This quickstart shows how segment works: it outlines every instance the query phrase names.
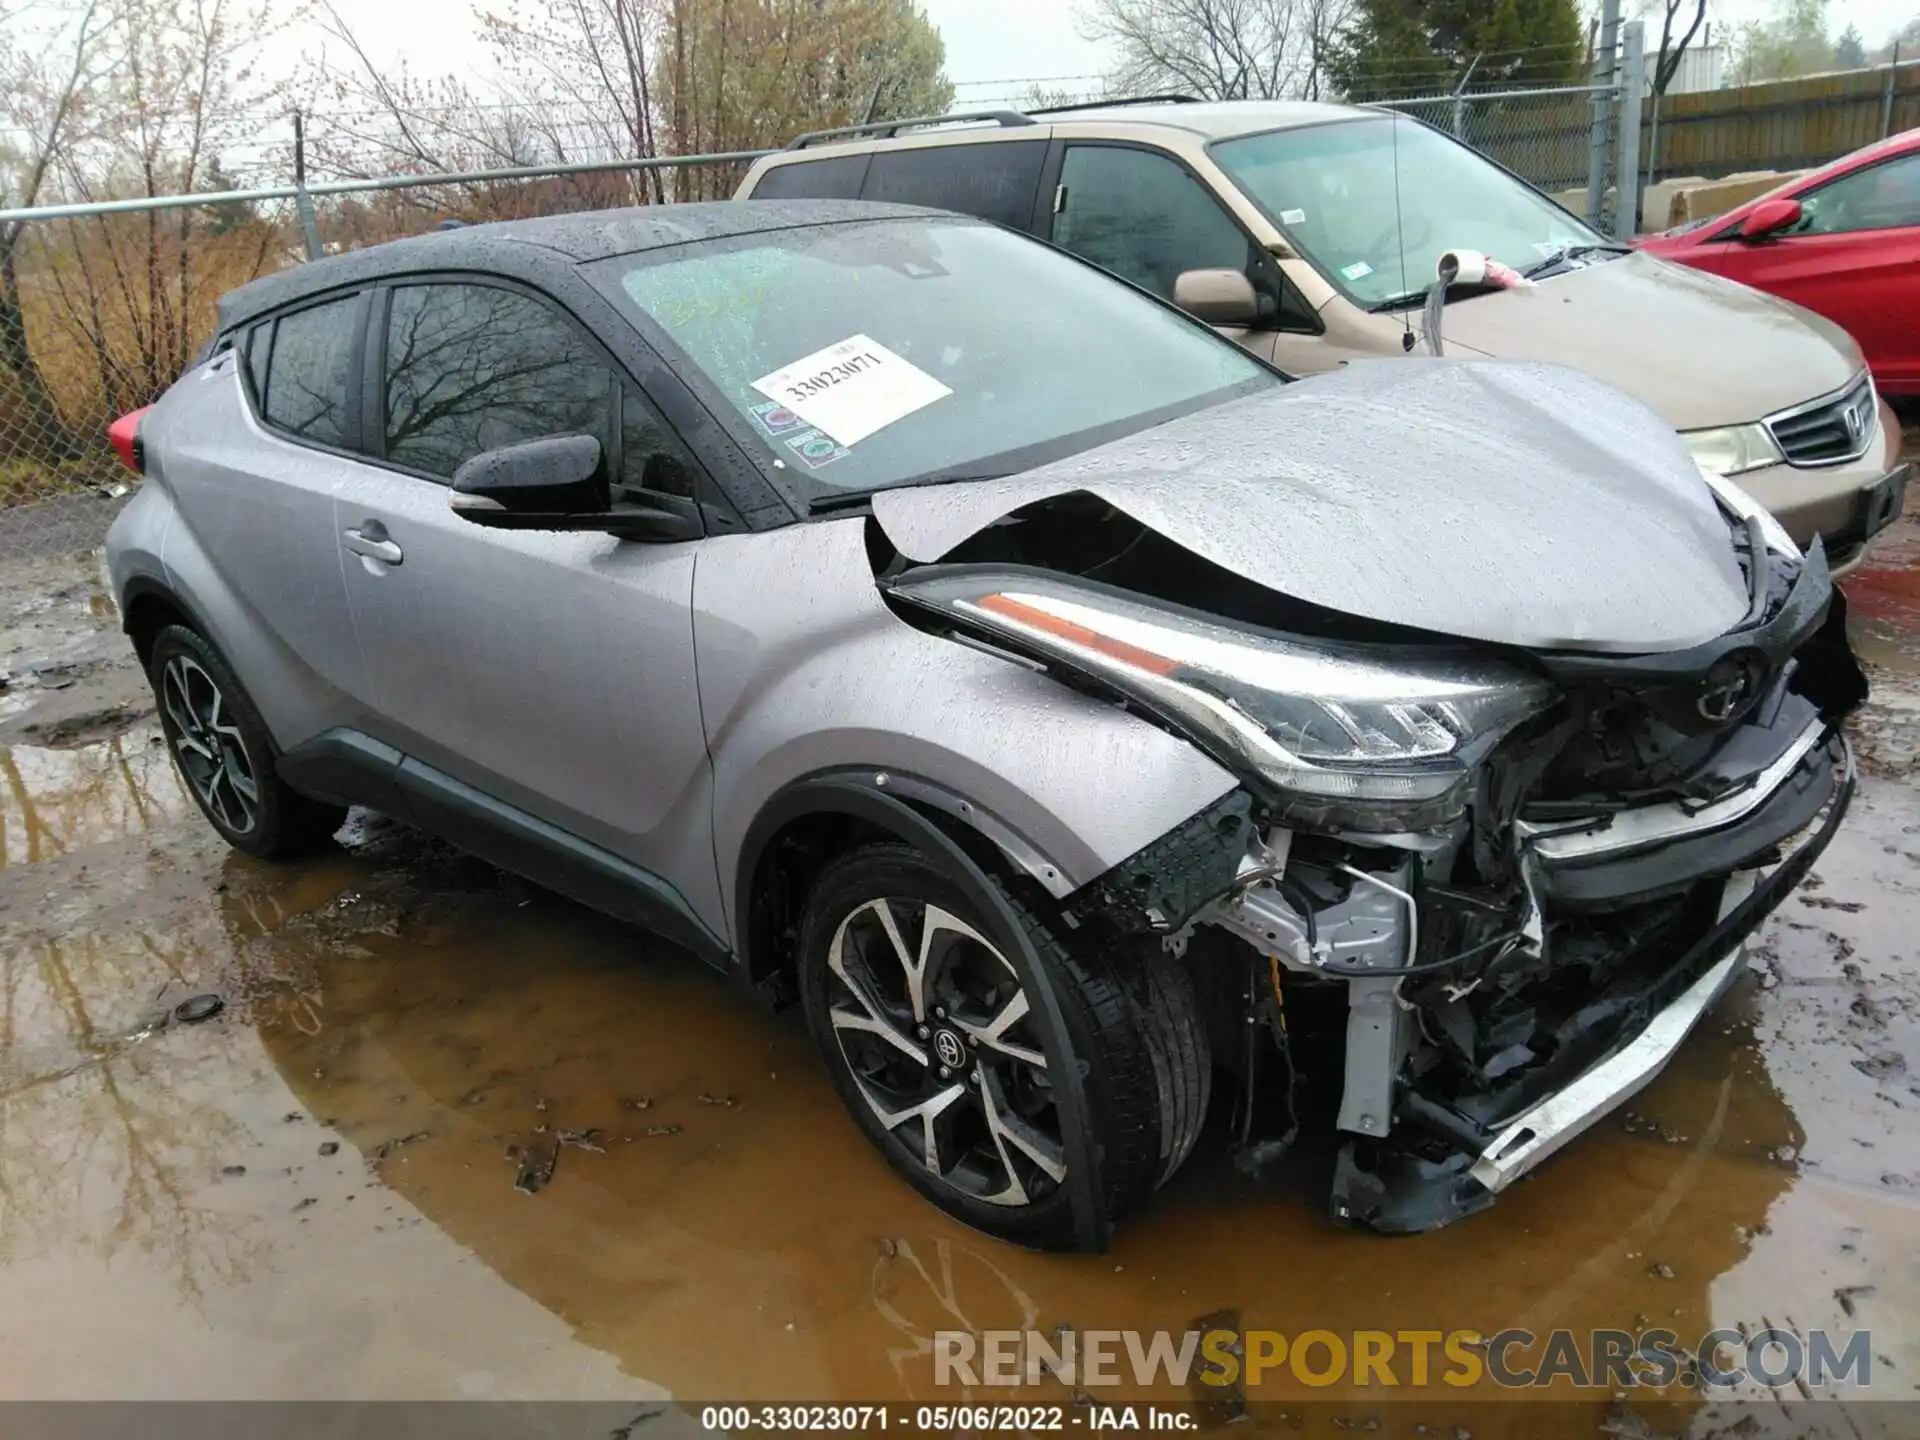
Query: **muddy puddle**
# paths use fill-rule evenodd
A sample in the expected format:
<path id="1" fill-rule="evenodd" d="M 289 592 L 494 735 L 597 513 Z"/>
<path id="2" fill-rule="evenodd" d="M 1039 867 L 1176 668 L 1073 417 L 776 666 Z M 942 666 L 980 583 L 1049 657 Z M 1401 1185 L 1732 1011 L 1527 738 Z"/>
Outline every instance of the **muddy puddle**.
<path id="1" fill-rule="evenodd" d="M 68 749 L 18 745 L 0 747 L 0 867 L 30 864 L 101 842 L 138 834 L 182 820 L 194 809 L 168 756 L 156 723 L 149 722 L 97 745 Z"/>
<path id="2" fill-rule="evenodd" d="M 1873 1332 L 1873 1398 L 1920 1397 L 1920 812 L 1910 756 L 1920 682 L 1881 671 L 1875 748 L 1854 813 L 1807 888 L 1778 915 L 1741 986 L 1653 1088 L 1482 1214 L 1436 1234 L 1397 1241 L 1335 1229 L 1322 1217 L 1310 1152 L 1296 1177 L 1252 1183 L 1221 1160 L 1218 1134 L 1101 1258 L 1049 1258 L 995 1244 L 944 1220 L 890 1173 L 841 1112 L 796 1015 L 759 1011 L 687 956 L 383 822 L 356 814 L 333 853 L 287 868 L 229 856 L 191 813 L 148 722 L 87 746 L 0 750 L 0 1396 L 185 1397 L 957 1399 L 933 1386 L 932 1333 L 947 1329 L 1170 1329 L 1228 1310 L 1250 1328 L 1384 1329 L 1835 1327 Z M 1480 1414 L 1473 1435 L 1592 1435 L 1605 1416 L 1602 1395 L 1580 1409 Z M 1355 1426 L 1380 1415 L 1441 1426 L 1457 1395 L 1333 1389 Z M 179 1002 L 211 992 L 226 1008 L 200 1024 L 176 1018 Z"/>

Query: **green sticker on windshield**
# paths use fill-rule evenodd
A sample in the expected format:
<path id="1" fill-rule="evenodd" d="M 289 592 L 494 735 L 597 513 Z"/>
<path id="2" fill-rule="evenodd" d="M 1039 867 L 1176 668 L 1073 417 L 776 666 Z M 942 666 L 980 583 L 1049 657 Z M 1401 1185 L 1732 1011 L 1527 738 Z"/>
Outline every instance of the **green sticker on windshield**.
<path id="1" fill-rule="evenodd" d="M 784 444 L 811 468 L 819 468 L 848 455 L 849 451 L 818 429 L 810 428 L 786 439 Z"/>

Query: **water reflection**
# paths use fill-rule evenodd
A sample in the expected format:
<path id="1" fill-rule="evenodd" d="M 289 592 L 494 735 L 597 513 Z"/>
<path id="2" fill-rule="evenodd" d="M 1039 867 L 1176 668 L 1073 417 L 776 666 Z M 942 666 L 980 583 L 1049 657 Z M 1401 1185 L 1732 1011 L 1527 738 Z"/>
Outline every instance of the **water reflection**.
<path id="1" fill-rule="evenodd" d="M 1786 1284 L 1800 1324 L 1835 1281 L 1893 1263 L 1915 1231 L 1876 1212 L 1867 1236 L 1844 1237 L 1820 1186 L 1874 1189 L 1899 1152 L 1899 1112 L 1849 1091 L 1868 1077 L 1836 1061 L 1835 1034 L 1862 997 L 1896 1015 L 1912 978 L 1888 972 L 1916 897 L 1895 852 L 1920 830 L 1910 804 L 1868 800 L 1822 867 L 1834 896 L 1861 897 L 1864 912 L 1797 904 L 1774 929 L 1768 962 L 1644 1097 L 1479 1217 L 1435 1235 L 1395 1242 L 1334 1229 L 1319 1212 L 1324 1154 L 1264 1187 L 1243 1181 L 1215 1156 L 1192 1165 L 1125 1230 L 1112 1256 L 1076 1259 L 1015 1252 L 947 1222 L 889 1172 L 844 1117 L 796 1016 L 753 1011 L 686 956 L 389 825 L 361 820 L 349 848 L 291 868 L 260 865 L 172 831 L 139 884 L 171 886 L 164 894 L 78 886 L 85 907 L 8 923 L 0 942 L 0 1261 L 78 1249 L 107 1260 L 137 1249 L 195 1306 L 291 1253 L 294 1193 L 219 1174 L 273 1132 L 311 1158 L 278 1112 L 296 1103 L 343 1141 L 354 1184 L 385 1184 L 453 1242 L 634 1375 L 692 1396 L 959 1399 L 934 1385 L 931 1336 L 939 1329 L 1185 1329 L 1202 1315 L 1235 1311 L 1247 1326 L 1287 1330 L 1669 1327 L 1684 1335 L 1774 1313 Z M 134 736 L 56 761 L 43 752 L 6 752 L 27 802 L 7 809 L 9 846 L 37 832 L 39 860 L 188 811 L 160 750 Z M 202 987 L 228 996 L 228 1018 L 197 1030 L 155 1024 L 176 1000 Z M 531 1197 L 514 1189 L 518 1152 L 562 1137 L 552 1184 Z M 1363 1408 L 1397 1396 L 1377 1390 L 1336 1391 Z M 279 1073 L 271 1086 L 244 1079 L 263 1058 Z M 1454 1395 L 1417 1396 L 1425 1420 Z M 1892 1043 L 1863 1033 L 1861 1059 Z"/>
<path id="2" fill-rule="evenodd" d="M 106 741 L 76 749 L 0 746 L 0 868 L 50 859 L 86 845 L 141 833 L 181 818 L 192 811 L 155 725 L 146 725 Z"/>
<path id="3" fill-rule="evenodd" d="M 6 934 L 0 979 L 0 1262 L 86 1240 L 104 1260 L 135 1249 L 172 1277 L 184 1302 L 197 1302 L 210 1285 L 232 1285 L 247 1276 L 254 1249 L 243 1217 L 211 1203 L 205 1191 L 205 1155 L 242 1134 L 239 1121 L 213 1101 L 221 1091 L 204 1083 L 207 1068 L 223 1063 L 193 1043 L 170 1043 L 166 999 L 188 995 L 206 961 L 196 936 L 137 929 L 116 935 L 85 931 L 57 937 Z"/>
<path id="4" fill-rule="evenodd" d="M 1099 1258 L 1034 1256 L 949 1224 L 890 1173 L 844 1118 L 796 1017 L 750 1011 L 687 959 L 573 906 L 499 882 L 480 867 L 420 884 L 405 869 L 368 877 L 350 907 L 394 922 L 327 938 L 323 920 L 276 936 L 309 956 L 314 986 L 288 1014 L 260 1020 L 260 1036 L 291 1088 L 379 1163 L 381 1177 L 485 1263 L 630 1369 L 686 1395 L 841 1398 L 934 1396 L 930 1335 L 938 1328 L 1185 1328 L 1199 1316 L 1232 1309 L 1251 1327 L 1357 1329 L 1642 1326 L 1707 1329 L 1710 1284 L 1742 1259 L 1796 1170 L 1772 1157 L 1799 1150 L 1805 1138 L 1755 1056 L 1746 1012 L 1734 1009 L 1639 1102 L 1634 1118 L 1593 1134 L 1485 1215 L 1435 1235 L 1397 1242 L 1334 1229 L 1317 1210 L 1319 1158 L 1302 1157 L 1303 1174 L 1260 1188 L 1216 1160 L 1191 1167 Z M 590 1128 L 597 1149 L 560 1145 L 554 1182 L 531 1198 L 513 1188 L 520 1146 Z"/>

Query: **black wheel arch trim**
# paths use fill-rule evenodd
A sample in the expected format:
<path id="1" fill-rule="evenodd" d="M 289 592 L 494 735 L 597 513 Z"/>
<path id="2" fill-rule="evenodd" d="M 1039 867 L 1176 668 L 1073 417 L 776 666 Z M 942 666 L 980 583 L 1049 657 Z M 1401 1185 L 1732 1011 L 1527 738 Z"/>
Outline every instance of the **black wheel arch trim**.
<path id="1" fill-rule="evenodd" d="M 1061 1050 L 1066 1031 L 1060 999 L 1007 898 L 965 848 L 929 815 L 877 782 L 875 771 L 856 774 L 828 772 L 798 779 L 776 792 L 753 822 L 742 846 L 735 897 L 735 918 L 742 974 L 753 958 L 745 953 L 751 931 L 752 882 L 769 843 L 788 824 L 812 817 L 839 816 L 861 821 L 912 845 L 940 866 L 989 924 L 1044 1022 L 1050 1073 L 1060 1078 L 1058 1093 L 1076 1238 L 1083 1251 L 1103 1253 L 1111 1242 L 1112 1226 L 1100 1203 L 1099 1154 L 1091 1142 L 1091 1124 L 1082 1066 L 1067 1064 Z"/>
<path id="2" fill-rule="evenodd" d="M 145 574 L 138 574 L 129 578 L 119 597 L 122 632 L 132 636 L 134 628 L 134 611 L 143 598 L 159 601 L 180 614 L 192 628 L 211 644 L 212 639 L 195 609 L 161 579 Z"/>

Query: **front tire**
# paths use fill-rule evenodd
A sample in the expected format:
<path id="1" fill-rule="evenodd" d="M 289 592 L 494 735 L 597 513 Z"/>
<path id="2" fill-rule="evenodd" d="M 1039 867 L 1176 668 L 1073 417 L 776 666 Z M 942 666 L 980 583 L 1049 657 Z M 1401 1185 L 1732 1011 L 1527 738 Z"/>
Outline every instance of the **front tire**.
<path id="1" fill-rule="evenodd" d="M 346 816 L 344 808 L 315 801 L 292 791 L 275 772 L 278 751 L 258 711 L 223 656 L 197 631 L 175 624 L 162 629 L 153 641 L 148 668 L 164 735 L 177 770 L 204 816 L 233 848 L 263 859 L 282 859 L 311 849 L 338 831 Z"/>
<path id="2" fill-rule="evenodd" d="M 1177 1168 L 1198 1129 L 1192 1071 L 1205 1063 L 1204 1037 L 1188 1027 L 1193 1007 L 1184 972 L 1161 966 L 1148 984 L 1132 962 L 1123 976 L 1105 957 L 1068 947 L 1042 920 L 1015 901 L 1009 903 L 1060 1004 L 1066 1035 L 1053 1038 L 1005 953 L 1013 944 L 930 859 L 905 844 L 863 846 L 830 864 L 814 884 L 801 919 L 800 985 L 808 1024 L 844 1103 L 862 1130 L 896 1170 L 946 1213 L 997 1238 L 1041 1249 L 1078 1247 L 1067 1172 L 1068 1156 L 1052 1076 L 1054 1062 L 1074 1065 L 1082 1075 L 1106 1221 L 1115 1222 Z M 1168 1026 L 1179 1028 L 1179 1094 L 1169 1094 Z M 1155 953 L 1127 958 L 1152 964 L 1166 957 Z"/>

